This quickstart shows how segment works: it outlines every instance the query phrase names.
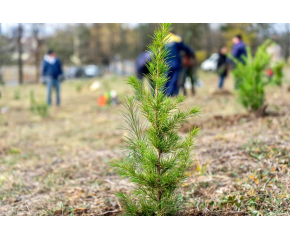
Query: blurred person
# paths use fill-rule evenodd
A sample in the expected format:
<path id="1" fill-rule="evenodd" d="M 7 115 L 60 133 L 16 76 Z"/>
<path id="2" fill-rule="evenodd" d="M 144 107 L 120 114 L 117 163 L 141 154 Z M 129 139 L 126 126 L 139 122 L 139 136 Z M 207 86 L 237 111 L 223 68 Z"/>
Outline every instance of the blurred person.
<path id="1" fill-rule="evenodd" d="M 141 81 L 142 81 L 144 76 L 150 73 L 146 65 L 146 63 L 150 61 L 151 59 L 151 53 L 147 51 L 143 51 L 136 59 L 135 64 L 137 78 Z M 151 80 L 149 78 L 148 80 L 153 92 L 153 85 Z M 143 86 L 143 81 L 142 84 Z"/>
<path id="2" fill-rule="evenodd" d="M 233 44 L 234 44 L 232 50 L 232 56 L 236 58 L 238 60 L 242 62 L 244 62 L 242 56 L 247 56 L 246 45 L 244 43 L 240 34 L 234 36 L 232 40 Z"/>
<path id="3" fill-rule="evenodd" d="M 197 80 L 196 73 L 197 69 L 197 65 L 196 58 L 191 57 L 189 54 L 186 54 L 183 58 L 183 64 L 181 82 L 181 87 L 183 90 L 184 95 L 186 96 L 187 94 L 185 84 L 186 86 L 186 81 L 187 77 L 190 78 L 191 84 L 191 90 L 193 95 L 195 95 L 195 85 Z"/>
<path id="4" fill-rule="evenodd" d="M 147 68 L 146 63 L 151 60 L 151 56 L 150 52 L 144 51 L 138 56 L 135 63 L 137 78 L 140 80 L 142 80 L 144 76 L 145 75 L 149 73 L 148 69 Z"/>
<path id="5" fill-rule="evenodd" d="M 242 37 L 239 33 L 238 35 L 234 36 L 232 40 L 233 44 L 234 44 L 232 50 L 232 56 L 238 60 L 239 61 L 243 63 L 244 63 L 243 56 L 247 56 L 246 46 L 243 41 Z M 237 76 L 235 76 L 235 89 L 238 89 L 241 79 Z"/>
<path id="6" fill-rule="evenodd" d="M 166 87 L 166 94 L 169 96 L 174 96 L 178 95 L 179 91 L 178 81 L 181 69 L 182 69 L 182 63 L 180 53 L 183 51 L 192 58 L 196 57 L 195 56 L 193 50 L 191 50 L 188 46 L 184 44 L 181 37 L 177 35 L 173 32 L 172 31 L 169 35 L 167 47 L 169 51 L 168 57 L 167 58 L 167 62 L 170 68 L 169 72 L 168 73 L 168 80 L 165 87 Z"/>
<path id="7" fill-rule="evenodd" d="M 53 50 L 49 50 L 47 54 L 44 57 L 42 64 L 42 77 L 47 86 L 47 104 L 51 106 L 52 100 L 51 102 L 52 88 L 55 88 L 56 92 L 56 105 L 59 106 L 60 104 L 60 89 L 61 79 L 60 79 L 62 75 L 63 74 L 61 61 L 57 58 L 55 53 Z"/>
<path id="8" fill-rule="evenodd" d="M 217 72 L 219 76 L 220 77 L 218 86 L 219 90 L 221 90 L 223 89 L 224 81 L 227 75 L 228 69 L 228 65 L 227 52 L 227 48 L 224 46 L 220 48 L 218 61 L 217 64 Z"/>

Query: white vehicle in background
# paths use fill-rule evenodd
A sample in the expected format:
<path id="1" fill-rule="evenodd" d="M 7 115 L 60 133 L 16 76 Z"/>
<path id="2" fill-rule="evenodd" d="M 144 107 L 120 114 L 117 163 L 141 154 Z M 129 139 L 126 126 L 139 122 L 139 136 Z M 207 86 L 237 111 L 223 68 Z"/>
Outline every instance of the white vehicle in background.
<path id="1" fill-rule="evenodd" d="M 103 75 L 102 69 L 100 68 L 95 65 L 89 65 L 84 67 L 84 72 L 86 77 L 99 77 Z"/>
<path id="2" fill-rule="evenodd" d="M 214 53 L 210 56 L 211 57 L 207 59 L 201 63 L 201 69 L 204 71 L 215 71 L 217 70 L 217 66 L 219 55 L 218 53 Z"/>

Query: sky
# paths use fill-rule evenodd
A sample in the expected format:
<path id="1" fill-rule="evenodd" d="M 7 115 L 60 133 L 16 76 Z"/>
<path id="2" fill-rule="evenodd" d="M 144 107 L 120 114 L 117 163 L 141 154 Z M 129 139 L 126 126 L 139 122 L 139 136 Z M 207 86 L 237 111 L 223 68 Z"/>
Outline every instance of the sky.
<path id="1" fill-rule="evenodd" d="M 68 24 L 66 23 L 47 23 L 45 27 L 45 33 L 49 35 L 54 33 L 55 29 L 59 28 L 63 28 Z M 2 31 L 4 34 L 8 32 L 12 27 L 16 27 L 18 23 L 2 23 Z M 276 30 L 276 31 L 281 32 L 285 31 L 285 28 L 283 23 L 276 23 L 274 26 Z M 211 23 L 212 28 L 215 29 L 219 28 L 219 26 L 223 23 Z M 134 27 L 139 24 L 137 23 L 129 23 L 127 24 L 131 27 Z M 71 23 L 69 24 L 73 24 L 75 23 Z"/>
<path id="2" fill-rule="evenodd" d="M 68 24 L 64 23 L 47 23 L 45 26 L 45 30 L 47 34 L 51 34 L 56 30 L 54 29 L 61 28 L 62 28 L 66 26 Z M 2 31 L 4 34 L 9 32 L 11 28 L 16 27 L 18 23 L 2 23 Z"/>
<path id="3" fill-rule="evenodd" d="M 72 25 L 77 23 L 46 23 L 45 26 L 45 34 L 49 35 L 54 33 L 55 30 L 59 28 L 63 28 L 69 24 L 71 24 Z M 10 28 L 14 28 L 16 27 L 18 23 L 2 23 L 2 33 L 6 34 L 7 33 L 12 29 Z M 128 23 L 128 26 L 134 28 L 139 23 Z"/>

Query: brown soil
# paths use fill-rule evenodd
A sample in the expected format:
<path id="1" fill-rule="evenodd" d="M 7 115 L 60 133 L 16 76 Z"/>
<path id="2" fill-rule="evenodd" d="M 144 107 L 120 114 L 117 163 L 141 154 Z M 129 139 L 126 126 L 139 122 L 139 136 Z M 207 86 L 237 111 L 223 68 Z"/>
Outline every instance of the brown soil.
<path id="1" fill-rule="evenodd" d="M 75 87 L 80 83 L 71 81 L 63 84 L 63 105 L 59 108 L 51 107 L 49 118 L 43 119 L 29 111 L 29 93 L 32 88 L 38 99 L 45 99 L 45 88 L 39 85 L 23 86 L 21 94 L 21 102 L 13 99 L 14 87 L 8 87 L 3 91 L 0 108 L 8 106 L 10 110 L 0 116 L 0 215 L 23 215 L 27 216 L 50 215 L 76 215 L 111 216 L 120 215 L 120 207 L 115 196 L 115 192 L 129 192 L 135 186 L 126 179 L 122 179 L 108 164 L 113 159 L 118 159 L 123 156 L 124 136 L 126 132 L 121 128 L 124 123 L 119 113 L 123 106 L 98 108 L 97 103 L 97 93 L 88 91 L 89 83 L 85 81 L 82 93 L 77 93 Z M 284 99 L 276 88 L 267 88 L 268 116 L 258 117 L 254 114 L 248 114 L 236 100 L 234 96 L 212 96 L 210 86 L 216 75 L 207 75 L 203 77 L 207 87 L 197 89 L 196 96 L 187 98 L 183 109 L 194 106 L 200 106 L 203 112 L 200 118 L 193 118 L 181 127 L 180 133 L 185 136 L 187 132 L 195 126 L 202 127 L 196 141 L 196 147 L 192 153 L 193 163 L 189 172 L 187 181 L 181 186 L 180 192 L 184 197 L 188 207 L 180 215 L 190 216 L 225 215 L 251 215 L 257 211 L 261 214 L 289 215 L 290 161 L 290 101 L 290 93 L 285 92 Z M 117 90 L 121 97 L 132 93 L 121 80 L 106 80 Z M 230 196 L 237 196 L 242 205 L 238 210 L 232 200 L 222 200 Z M 260 191 L 267 185 L 265 194 Z M 255 200 L 255 208 L 250 204 Z M 233 90 L 233 85 L 227 87 Z M 245 196 L 242 201 L 239 196 Z"/>

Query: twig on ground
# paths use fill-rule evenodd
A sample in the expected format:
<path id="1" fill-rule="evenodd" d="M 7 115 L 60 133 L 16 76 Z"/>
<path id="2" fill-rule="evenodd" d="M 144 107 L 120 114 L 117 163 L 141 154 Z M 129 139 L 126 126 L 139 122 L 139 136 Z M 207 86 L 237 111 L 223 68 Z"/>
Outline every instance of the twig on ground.
<path id="1" fill-rule="evenodd" d="M 96 216 L 103 216 L 109 213 L 115 213 L 121 211 L 117 209 L 118 210 L 108 211 L 98 215 Z"/>

